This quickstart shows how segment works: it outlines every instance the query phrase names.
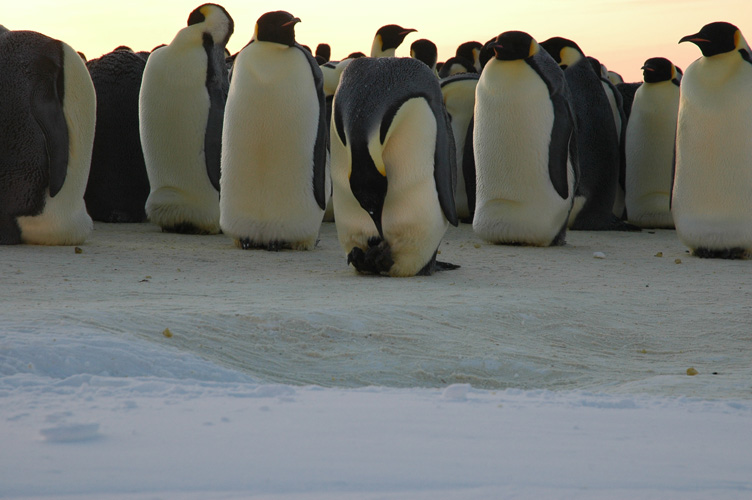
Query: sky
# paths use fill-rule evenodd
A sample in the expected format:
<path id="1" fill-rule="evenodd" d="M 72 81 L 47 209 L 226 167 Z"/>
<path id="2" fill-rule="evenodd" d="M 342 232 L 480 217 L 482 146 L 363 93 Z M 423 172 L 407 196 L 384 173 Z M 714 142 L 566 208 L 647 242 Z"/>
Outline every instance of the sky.
<path id="1" fill-rule="evenodd" d="M 419 31 L 408 36 L 397 52 L 397 56 L 409 56 L 409 44 L 420 38 L 427 38 L 438 45 L 440 61 L 451 57 L 459 44 L 471 40 L 483 42 L 507 30 L 525 30 L 540 42 L 555 35 L 575 40 L 587 55 L 597 58 L 610 69 L 619 72 L 628 81 L 640 81 L 642 62 L 651 57 L 667 57 L 683 69 L 700 56 L 698 48 L 688 43 L 678 45 L 678 40 L 685 35 L 696 33 L 705 24 L 715 21 L 731 22 L 752 38 L 752 7 L 747 0 L 529 0 L 525 2 L 502 0 L 482 3 L 439 0 L 426 1 L 382 0 L 375 2 L 347 2 L 328 0 L 287 0 L 282 2 L 226 0 L 220 2 L 235 20 L 235 32 L 228 45 L 230 52 L 237 52 L 251 39 L 256 20 L 263 13 L 274 10 L 287 10 L 303 21 L 295 27 L 298 42 L 314 47 L 319 43 L 330 43 L 335 61 L 354 51 L 369 52 L 375 31 L 384 24 L 396 24 Z M 163 0 L 149 3 L 105 2 L 98 0 L 27 0 L 4 10 L 0 23 L 11 29 L 34 30 L 65 41 L 90 59 L 98 57 L 120 45 L 127 45 L 136 50 L 150 50 L 161 43 L 169 43 L 177 32 L 185 26 L 189 13 L 202 3 L 189 0 Z"/>

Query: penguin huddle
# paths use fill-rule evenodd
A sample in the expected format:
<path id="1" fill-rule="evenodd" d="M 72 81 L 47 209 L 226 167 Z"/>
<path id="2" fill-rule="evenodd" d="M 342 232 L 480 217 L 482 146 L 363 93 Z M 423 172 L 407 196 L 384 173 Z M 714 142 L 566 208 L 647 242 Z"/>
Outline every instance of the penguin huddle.
<path id="1" fill-rule="evenodd" d="M 426 38 L 414 41 L 408 58 L 395 57 L 396 50 L 415 29 L 392 24 L 381 27 L 374 36 L 369 58 L 356 51 L 340 61 L 331 61 L 331 47 L 319 43 L 315 54 L 295 40 L 295 25 L 302 20 L 285 11 L 271 11 L 259 17 L 250 43 L 232 57 L 225 48 L 234 30 L 234 20 L 221 5 L 207 3 L 190 12 L 187 24 L 170 43 L 141 54 L 123 47 L 87 63 L 67 44 L 33 32 L 0 30 L 0 86 L 0 158 L 0 244 L 34 243 L 67 245 L 82 243 L 93 228 L 92 219 L 107 222 L 152 222 L 168 232 L 227 235 L 239 248 L 314 250 L 322 221 L 333 220 L 348 263 L 359 273 L 395 276 L 427 275 L 460 266 L 436 261 L 439 245 L 450 224 L 471 223 L 477 236 L 496 244 L 553 246 L 565 244 L 567 230 L 632 230 L 675 227 L 679 239 L 698 257 L 747 258 L 752 252 L 752 55 L 742 34 L 732 23 L 712 23 L 679 41 L 695 43 L 703 55 L 683 72 L 669 61 L 656 56 L 645 61 L 641 84 L 627 83 L 568 39 L 557 37 L 539 42 L 526 32 L 507 31 L 484 43 L 464 42 L 451 59 L 439 63 L 435 44 Z"/>

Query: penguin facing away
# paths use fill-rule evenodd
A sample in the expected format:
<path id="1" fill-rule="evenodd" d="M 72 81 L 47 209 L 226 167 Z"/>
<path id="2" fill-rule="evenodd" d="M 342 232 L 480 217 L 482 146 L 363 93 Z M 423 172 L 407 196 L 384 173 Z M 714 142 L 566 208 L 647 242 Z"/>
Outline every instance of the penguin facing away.
<path id="1" fill-rule="evenodd" d="M 476 89 L 480 75 L 474 72 L 457 74 L 441 80 L 440 83 L 445 107 L 450 117 L 451 126 L 456 150 L 457 176 L 455 191 L 455 204 L 458 217 L 462 222 L 471 223 L 474 215 L 476 198 L 476 173 L 473 146 L 473 119 L 476 95 Z"/>
<path id="2" fill-rule="evenodd" d="M 667 59 L 659 57 L 649 59 L 643 64 L 644 84 L 636 91 L 625 139 L 626 159 L 626 207 L 630 223 L 645 228 L 674 228 L 674 223 L 670 208 L 670 196 L 673 178 L 674 151 L 680 90 L 676 67 Z"/>
<path id="3" fill-rule="evenodd" d="M 83 198 L 89 171 L 96 119 L 96 97 L 92 81 L 81 57 L 68 44 L 31 31 L 6 31 L 0 34 L 0 158 L 0 244 L 19 244 L 70 245 L 82 243 L 93 229 L 93 223 L 86 211 Z"/>
<path id="4" fill-rule="evenodd" d="M 331 146 L 334 213 L 339 241 L 353 266 L 358 272 L 402 276 L 427 275 L 438 269 L 450 269 L 457 266 L 435 262 L 438 246 L 449 224 L 458 224 L 453 195 L 456 172 L 454 145 L 438 81 L 426 65 L 412 58 L 362 58 L 352 61 L 343 73 L 334 101 Z"/>
<path id="5" fill-rule="evenodd" d="M 618 186 L 621 152 L 613 114 L 599 75 L 576 43 L 562 37 L 553 37 L 540 44 L 556 61 L 562 69 L 571 92 L 576 122 L 579 175 L 574 204 L 568 225 L 572 230 L 640 230 L 634 226 L 629 225 L 613 214 L 613 208 Z"/>
<path id="6" fill-rule="evenodd" d="M 253 40 L 237 55 L 223 131 L 220 218 L 221 228 L 243 249 L 253 248 L 310 250 L 314 248 L 330 192 L 327 165 L 327 126 L 322 73 L 314 57 L 295 42 L 294 28 L 299 19 L 284 11 L 264 13 L 258 20 Z"/>
<path id="7" fill-rule="evenodd" d="M 477 72 L 471 61 L 464 58 L 455 56 L 448 59 L 443 63 L 439 71 L 439 78 L 446 78 L 453 75 L 463 73 L 477 73 Z"/>
<path id="8" fill-rule="evenodd" d="M 410 52 L 410 56 L 423 62 L 438 76 L 437 64 L 438 50 L 435 44 L 431 41 L 427 39 L 419 39 L 411 44 Z"/>
<path id="9" fill-rule="evenodd" d="M 407 35 L 418 30 L 408 28 L 404 28 L 395 24 L 389 24 L 378 29 L 374 37 L 370 54 L 371 57 L 379 58 L 380 57 L 394 57 L 396 50 L 402 43 Z"/>
<path id="10" fill-rule="evenodd" d="M 180 30 L 169 45 L 154 50 L 148 59 L 144 72 L 139 99 L 140 136 L 150 185 L 150 193 L 146 203 L 147 217 L 165 231 L 202 234 L 219 233 L 219 185 L 222 127 L 227 91 L 229 83 L 225 58 L 225 47 L 234 29 L 234 22 L 225 9 L 217 4 L 203 4 L 190 14 L 187 27 Z"/>
<path id="11" fill-rule="evenodd" d="M 146 220 L 145 205 L 150 189 L 139 134 L 138 102 L 141 83 L 146 61 L 130 49 L 121 47 L 96 59 L 90 60 L 87 64 L 97 95 L 97 111 L 96 130 L 89 177 L 84 197 L 89 214 L 94 220 L 108 222 L 142 222 Z"/>
<path id="12" fill-rule="evenodd" d="M 749 46 L 737 27 L 727 22 L 716 22 L 704 26 L 698 33 L 683 37 L 680 42 L 692 42 L 700 48 L 702 56 L 688 67 L 682 78 L 676 140 L 676 160 L 672 202 L 672 211 L 678 238 L 698 257 L 733 258 L 749 257 L 752 253 L 752 143 L 749 136 L 752 129 L 752 58 Z"/>
<path id="13" fill-rule="evenodd" d="M 477 86 L 473 140 L 476 160 L 477 198 L 473 228 L 479 236 L 493 243 L 545 246 L 564 244 L 567 222 L 573 203 L 577 179 L 577 168 L 575 118 L 565 77 L 551 56 L 526 32 L 510 31 L 500 34 L 492 46 L 496 56 L 486 64 Z"/>

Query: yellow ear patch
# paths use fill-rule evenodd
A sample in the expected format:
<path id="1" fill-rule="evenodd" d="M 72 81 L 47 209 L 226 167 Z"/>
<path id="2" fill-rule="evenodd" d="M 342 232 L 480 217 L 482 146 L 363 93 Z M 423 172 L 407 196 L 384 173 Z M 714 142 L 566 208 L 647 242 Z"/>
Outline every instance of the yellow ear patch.
<path id="1" fill-rule="evenodd" d="M 532 40 L 530 44 L 529 56 L 527 57 L 531 57 L 533 56 L 539 52 L 540 48 L 539 44 L 534 40 Z"/>
<path id="2" fill-rule="evenodd" d="M 208 17 L 210 8 L 209 4 L 204 6 L 198 11 L 205 16 L 203 17 Z"/>
<path id="3" fill-rule="evenodd" d="M 736 49 L 738 49 L 740 44 L 741 34 L 740 30 L 737 30 L 734 34 L 734 45 Z"/>

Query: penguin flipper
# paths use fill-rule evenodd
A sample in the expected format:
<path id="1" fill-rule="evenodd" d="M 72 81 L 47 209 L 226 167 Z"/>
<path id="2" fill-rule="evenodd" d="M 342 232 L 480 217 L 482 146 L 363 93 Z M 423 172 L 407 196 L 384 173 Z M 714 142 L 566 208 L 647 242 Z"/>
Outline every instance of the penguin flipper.
<path id="1" fill-rule="evenodd" d="M 207 35 L 203 42 L 208 58 L 206 85 L 210 101 L 209 113 L 205 133 L 204 150 L 208 178 L 216 190 L 220 191 L 220 179 L 221 147 L 224 115 L 226 102 L 226 69 L 224 63 L 224 48 L 213 43 L 212 37 Z"/>
<path id="2" fill-rule="evenodd" d="M 468 206 L 470 224 L 474 217 L 476 201 L 476 174 L 473 139 L 474 129 L 474 118 L 471 118 L 467 130 L 463 154 L 462 173 L 465 183 L 465 188 Z"/>
<path id="3" fill-rule="evenodd" d="M 326 100 L 323 86 L 324 84 L 323 74 L 314 56 L 299 44 L 294 45 L 303 53 L 310 65 L 316 89 L 316 93 L 319 101 L 319 117 L 316 138 L 313 153 L 313 191 L 316 202 L 322 210 L 326 209 L 327 202 L 326 197 L 326 161 L 328 140 L 327 111 Z"/>
<path id="4" fill-rule="evenodd" d="M 448 115 L 441 102 L 428 101 L 434 113 L 437 127 L 437 133 L 434 160 L 434 177 L 440 205 L 446 218 L 454 227 L 459 223 L 454 196 L 457 174 L 455 143 Z"/>
<path id="5" fill-rule="evenodd" d="M 48 161 L 50 197 L 54 197 L 61 189 L 65 181 L 69 157 L 69 134 L 63 110 L 64 89 L 63 84 L 63 50 L 61 42 L 55 40 L 50 42 L 50 50 L 45 50 L 43 54 L 32 63 L 32 72 L 36 76 L 31 93 L 30 111 L 40 128 L 44 136 Z"/>

